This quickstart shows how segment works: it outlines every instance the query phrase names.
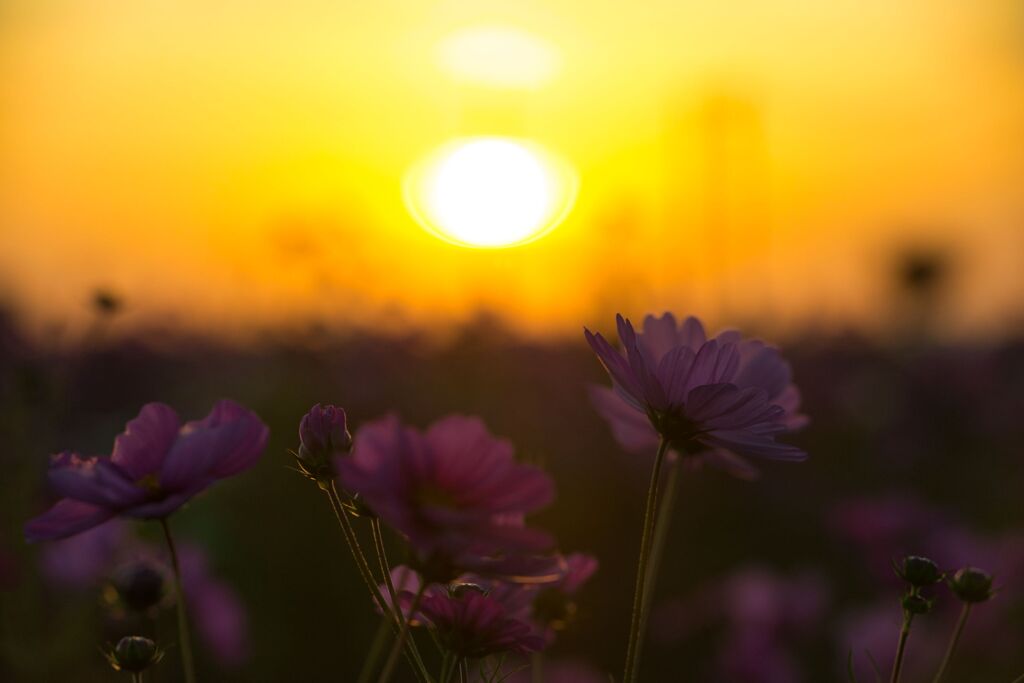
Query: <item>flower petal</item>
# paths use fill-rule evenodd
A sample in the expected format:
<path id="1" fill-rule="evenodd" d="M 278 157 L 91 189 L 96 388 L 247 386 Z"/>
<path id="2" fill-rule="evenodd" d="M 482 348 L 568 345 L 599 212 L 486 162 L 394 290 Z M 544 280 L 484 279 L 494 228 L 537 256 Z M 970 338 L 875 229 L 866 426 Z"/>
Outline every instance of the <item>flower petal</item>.
<path id="1" fill-rule="evenodd" d="M 667 398 L 663 389 L 654 373 L 655 368 L 650 365 L 649 360 L 641 350 L 639 345 L 638 338 L 630 322 L 621 315 L 617 315 L 616 318 L 619 337 L 627 356 L 628 362 L 633 374 L 642 390 L 643 403 L 657 410 L 666 410 L 668 406 Z"/>
<path id="2" fill-rule="evenodd" d="M 25 538 L 30 542 L 61 539 L 71 536 L 101 524 L 112 518 L 116 512 L 108 508 L 76 500 L 64 499 L 59 501 L 43 514 L 28 521 L 24 527 Z"/>
<path id="3" fill-rule="evenodd" d="M 125 473 L 108 458 L 80 458 L 77 454 L 65 452 L 54 457 L 47 475 L 51 488 L 60 496 L 110 508 L 115 510 L 132 505 L 146 497 L 146 491 L 133 483 Z"/>
<path id="4" fill-rule="evenodd" d="M 608 343 L 601 334 L 594 334 L 585 328 L 585 337 L 593 350 L 613 381 L 616 391 L 628 402 L 643 411 L 643 395 L 644 393 L 627 360 Z"/>
<path id="5" fill-rule="evenodd" d="M 141 479 L 147 475 L 159 472 L 161 464 L 177 437 L 180 426 L 180 419 L 172 407 L 162 403 L 149 403 L 142 407 L 137 417 L 127 423 L 125 431 L 116 437 L 112 454 L 109 459 L 118 465 L 134 481 Z"/>
<path id="6" fill-rule="evenodd" d="M 605 387 L 591 386 L 589 390 L 591 400 L 599 414 L 607 420 L 617 441 L 629 452 L 653 453 L 659 441 L 658 435 L 647 416 L 622 400 L 613 390 Z"/>

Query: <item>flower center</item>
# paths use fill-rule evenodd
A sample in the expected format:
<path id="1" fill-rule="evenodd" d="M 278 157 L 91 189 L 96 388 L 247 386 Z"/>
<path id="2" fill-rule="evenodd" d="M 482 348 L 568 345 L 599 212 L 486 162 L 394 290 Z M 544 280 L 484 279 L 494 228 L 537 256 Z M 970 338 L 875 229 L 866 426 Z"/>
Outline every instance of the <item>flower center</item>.
<path id="1" fill-rule="evenodd" d="M 700 427 L 680 412 L 664 412 L 651 411 L 648 416 L 658 433 L 669 442 L 672 447 L 683 453 L 690 453 L 700 450 L 704 450 L 696 441 L 696 437 L 702 433 Z"/>
<path id="2" fill-rule="evenodd" d="M 151 473 L 133 482 L 138 486 L 152 495 L 158 494 L 161 490 L 158 478 L 155 473 Z"/>

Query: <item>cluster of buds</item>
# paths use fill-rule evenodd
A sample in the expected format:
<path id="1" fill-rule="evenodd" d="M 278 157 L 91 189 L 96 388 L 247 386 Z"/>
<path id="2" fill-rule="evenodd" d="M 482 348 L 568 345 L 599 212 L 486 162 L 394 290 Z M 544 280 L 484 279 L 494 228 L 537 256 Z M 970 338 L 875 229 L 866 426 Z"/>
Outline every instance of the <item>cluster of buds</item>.
<path id="1" fill-rule="evenodd" d="M 994 595 L 991 576 L 985 571 L 972 567 L 965 567 L 959 570 L 949 578 L 939 568 L 935 562 L 927 558 L 918 556 L 908 556 L 900 563 L 894 563 L 893 568 L 897 575 L 908 584 L 908 592 L 902 597 L 902 607 L 907 614 L 921 615 L 929 612 L 934 602 L 921 594 L 922 589 L 931 587 L 944 579 L 952 593 L 961 601 L 968 604 L 974 604 L 987 601 Z"/>
<path id="2" fill-rule="evenodd" d="M 922 589 L 928 588 L 938 583 L 944 578 L 944 574 L 933 560 L 919 556 L 908 556 L 899 564 L 894 563 L 894 569 L 897 575 L 908 584 L 908 591 L 903 597 L 901 603 L 905 613 L 911 615 L 921 615 L 926 614 L 931 610 L 934 601 L 921 594 Z"/>

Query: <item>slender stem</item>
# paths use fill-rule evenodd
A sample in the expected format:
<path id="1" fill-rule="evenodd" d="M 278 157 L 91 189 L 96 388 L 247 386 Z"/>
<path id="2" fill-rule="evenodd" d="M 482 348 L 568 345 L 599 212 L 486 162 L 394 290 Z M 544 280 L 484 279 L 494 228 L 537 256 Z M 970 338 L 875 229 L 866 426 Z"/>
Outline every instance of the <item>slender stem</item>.
<path id="1" fill-rule="evenodd" d="M 1015 679 L 1010 683 L 1024 683 L 1024 674 L 1022 674 L 1022 675 Z"/>
<path id="2" fill-rule="evenodd" d="M 641 627 L 644 620 L 643 607 L 645 586 L 648 574 L 647 570 L 651 552 L 652 532 L 655 526 L 659 484 L 662 466 L 668 447 L 668 440 L 662 439 L 659 444 L 655 459 L 645 506 L 644 518 L 637 572 L 630 631 L 627 649 L 627 654 L 623 679 L 623 683 L 631 683 L 635 681 L 639 670 L 640 652 L 640 643 L 642 639 Z"/>
<path id="3" fill-rule="evenodd" d="M 441 669 L 438 678 L 438 683 L 448 683 L 453 669 L 453 665 L 455 660 L 451 652 L 445 652 L 442 660 Z"/>
<path id="4" fill-rule="evenodd" d="M 182 665 L 186 683 L 196 683 L 196 677 L 184 594 L 182 586 L 180 566 L 176 549 L 166 517 L 159 519 L 164 533 L 171 560 L 174 578 L 174 583 L 177 606 L 177 619 Z"/>
<path id="5" fill-rule="evenodd" d="M 459 659 L 459 683 L 469 683 L 469 677 L 468 664 L 465 658 Z"/>
<path id="6" fill-rule="evenodd" d="M 360 574 L 368 588 L 376 605 L 387 618 L 395 624 L 395 630 L 400 633 L 403 629 L 404 621 L 399 615 L 402 609 L 396 604 L 394 610 L 390 609 L 381 592 L 358 542 L 358 538 L 341 501 L 336 486 L 332 483 L 329 489 L 325 489 L 333 511 L 338 521 Z M 415 648 L 411 648 L 415 653 L 415 657 L 407 654 L 418 680 L 429 681 L 429 675 Z"/>
<path id="7" fill-rule="evenodd" d="M 358 683 L 369 683 L 374 672 L 378 661 L 384 650 L 387 638 L 391 631 L 393 626 L 393 620 L 391 616 L 386 614 L 382 618 L 379 625 L 371 645 L 370 649 L 361 669 L 358 679 Z"/>
<path id="8" fill-rule="evenodd" d="M 364 555 L 359 547 L 356 535 L 341 502 L 340 498 L 334 485 L 332 484 L 330 490 L 326 491 L 333 511 L 339 523 L 346 541 L 355 561 L 360 574 L 366 585 L 376 606 L 386 615 L 392 614 L 379 589 Z"/>
<path id="9" fill-rule="evenodd" d="M 939 668 L 933 680 L 933 683 L 939 683 L 947 669 L 951 661 L 954 652 L 967 622 L 971 608 L 971 603 L 965 601 L 949 644 Z"/>
<path id="10" fill-rule="evenodd" d="M 398 637 L 392 648 L 380 677 L 377 683 L 388 683 L 392 677 L 399 654 L 403 651 L 406 639 L 409 633 L 409 621 L 405 620 L 402 624 Z M 424 593 L 427 586 L 426 582 L 422 582 L 410 606 L 409 612 L 411 616 L 417 611 Z"/>
<path id="11" fill-rule="evenodd" d="M 902 625 L 900 631 L 897 650 L 890 679 L 890 683 L 899 683 L 903 659 L 906 645 L 914 615 L 908 611 L 904 611 L 904 616 Z"/>
<path id="12" fill-rule="evenodd" d="M 133 683 L 142 683 L 143 680 L 141 672 L 134 672 L 133 671 L 132 676 Z"/>
<path id="13" fill-rule="evenodd" d="M 657 522 L 654 529 L 654 534 L 642 607 L 641 633 L 645 633 L 656 588 L 657 579 L 674 511 L 676 495 L 682 457 L 678 457 L 668 464 L 668 472 L 661 497 L 657 514 Z M 642 650 L 642 640 L 638 647 L 637 658 Z"/>
<path id="14" fill-rule="evenodd" d="M 536 652 L 531 657 L 531 683 L 543 683 L 544 677 L 544 664 L 542 652 Z"/>

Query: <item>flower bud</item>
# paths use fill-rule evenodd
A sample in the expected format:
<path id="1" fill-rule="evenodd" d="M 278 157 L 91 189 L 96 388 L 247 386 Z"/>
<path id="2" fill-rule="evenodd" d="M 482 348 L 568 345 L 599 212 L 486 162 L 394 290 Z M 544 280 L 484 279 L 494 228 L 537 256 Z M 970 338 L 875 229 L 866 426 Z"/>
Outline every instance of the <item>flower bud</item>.
<path id="1" fill-rule="evenodd" d="M 992 583 L 992 577 L 983 570 L 972 567 L 966 567 L 957 571 L 949 583 L 950 589 L 961 601 L 969 603 L 978 603 L 986 601 L 993 596 Z"/>
<path id="2" fill-rule="evenodd" d="M 164 589 L 165 580 L 162 572 L 147 562 L 138 562 L 123 568 L 115 575 L 113 583 L 119 599 L 127 607 L 136 612 L 145 612 L 159 604 L 163 599 L 165 594 Z"/>
<path id="3" fill-rule="evenodd" d="M 915 615 L 923 615 L 928 613 L 933 605 L 933 601 L 926 598 L 917 593 L 909 593 L 902 598 L 902 606 L 905 612 Z"/>
<path id="4" fill-rule="evenodd" d="M 894 570 L 899 577 L 915 588 L 923 588 L 935 584 L 943 578 L 943 574 L 933 560 L 918 556 L 907 556 L 900 565 L 894 565 Z"/>
<path id="5" fill-rule="evenodd" d="M 307 477 L 319 481 L 328 480 L 334 478 L 333 457 L 350 453 L 352 446 L 352 438 L 347 429 L 347 420 L 344 410 L 333 405 L 322 406 L 316 403 L 301 420 L 299 429 L 300 445 L 296 457 L 298 466 Z"/>
<path id="6" fill-rule="evenodd" d="M 118 671 L 126 671 L 136 673 L 141 672 L 160 661 L 164 653 L 153 640 L 139 636 L 128 636 L 121 639 L 113 650 L 105 654 L 108 660 L 113 668 Z"/>

